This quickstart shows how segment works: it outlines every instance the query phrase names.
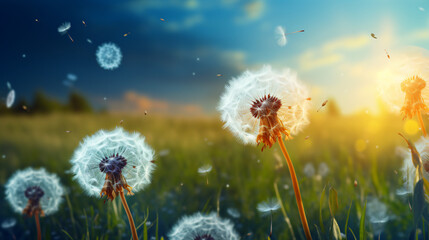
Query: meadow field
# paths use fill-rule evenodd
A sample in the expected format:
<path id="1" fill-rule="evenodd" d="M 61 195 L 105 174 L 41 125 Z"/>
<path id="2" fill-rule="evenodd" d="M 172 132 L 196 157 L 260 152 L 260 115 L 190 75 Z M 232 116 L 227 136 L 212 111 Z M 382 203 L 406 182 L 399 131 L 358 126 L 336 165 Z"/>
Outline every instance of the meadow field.
<path id="1" fill-rule="evenodd" d="M 129 131 L 137 131 L 146 137 L 147 141 L 156 151 L 156 169 L 149 187 L 127 198 L 140 236 L 144 239 L 166 239 L 167 233 L 182 216 L 198 212 L 218 212 L 221 217 L 231 219 L 242 239 L 267 239 L 270 226 L 270 218 L 259 213 L 256 208 L 258 203 L 276 197 L 275 185 L 277 186 L 287 218 L 280 210 L 273 214 L 273 239 L 304 239 L 287 166 L 277 145 L 261 153 L 260 147 L 243 145 L 224 128 L 218 117 L 184 117 L 152 115 L 88 114 L 57 114 L 48 115 L 10 115 L 0 116 L 0 223 L 12 218 L 17 220 L 16 226 L 0 229 L 0 239 L 26 239 L 35 238 L 36 228 L 33 218 L 27 218 L 14 212 L 4 198 L 4 185 L 9 177 L 17 170 L 29 167 L 44 167 L 50 172 L 58 174 L 67 193 L 57 213 L 41 219 L 43 239 L 131 239 L 127 218 L 119 199 L 112 202 L 87 196 L 72 178 L 69 161 L 75 149 L 83 138 L 101 129 L 113 129 L 119 125 Z M 310 116 L 311 124 L 286 144 L 297 172 L 307 217 L 313 237 L 317 240 L 319 235 L 329 239 L 331 222 L 327 193 L 332 186 L 338 193 L 339 210 L 335 216 L 342 233 L 348 232 L 342 238 L 355 239 L 408 239 L 415 228 L 409 202 L 411 196 L 397 194 L 403 186 L 401 170 L 403 160 L 398 153 L 398 147 L 406 148 L 406 142 L 396 134 L 400 132 L 416 142 L 422 134 L 415 129 L 416 123 L 404 121 L 397 115 L 371 115 L 365 113 L 332 117 L 324 112 L 314 113 Z M 428 225 L 419 223 L 419 239 L 429 238 Z M 197 171 L 202 165 L 211 164 L 214 169 L 206 176 L 201 176 Z M 326 163 L 330 170 L 324 177 L 317 173 L 321 163 Z M 365 201 L 367 203 L 364 232 L 360 228 Z M 315 173 L 304 169 L 310 162 L 314 167 Z M 321 206 L 320 201 L 324 187 L 326 195 Z"/>

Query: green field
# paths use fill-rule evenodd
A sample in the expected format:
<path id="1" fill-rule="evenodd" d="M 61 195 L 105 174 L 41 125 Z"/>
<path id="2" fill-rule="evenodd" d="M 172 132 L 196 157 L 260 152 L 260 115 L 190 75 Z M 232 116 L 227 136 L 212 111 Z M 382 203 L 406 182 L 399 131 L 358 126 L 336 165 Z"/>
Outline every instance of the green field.
<path id="1" fill-rule="evenodd" d="M 137 231 L 143 238 L 146 225 L 148 238 L 165 236 L 180 217 L 199 211 L 208 212 L 219 210 L 220 217 L 230 218 L 243 239 L 268 239 L 270 218 L 259 214 L 255 207 L 259 202 L 275 197 L 274 182 L 278 185 L 281 197 L 297 239 L 304 238 L 287 167 L 277 145 L 263 152 L 255 146 L 244 146 L 224 128 L 218 117 L 182 117 L 142 115 L 96 114 L 77 115 L 67 114 L 17 116 L 9 115 L 0 117 L 0 180 L 2 187 L 14 171 L 28 167 L 42 167 L 59 175 L 67 193 L 58 212 L 41 220 L 44 239 L 131 239 L 127 218 L 118 198 L 113 203 L 86 196 L 68 171 L 71 167 L 69 160 L 82 138 L 101 129 L 114 129 L 123 120 L 122 126 L 129 131 L 137 131 L 146 137 L 148 142 L 156 151 L 156 167 L 151 184 L 147 189 L 127 198 L 137 226 L 144 222 L 146 216 L 150 223 L 142 225 Z M 366 114 L 333 117 L 323 113 L 316 113 L 311 116 L 311 124 L 293 140 L 287 141 L 286 145 L 296 169 L 309 223 L 313 236 L 317 239 L 317 228 L 321 231 L 319 216 L 319 201 L 323 188 L 334 187 L 338 193 L 339 209 L 336 218 L 343 234 L 348 210 L 351 204 L 348 239 L 353 239 L 352 231 L 359 240 L 359 224 L 366 199 L 377 198 L 387 206 L 389 221 L 382 227 L 380 239 L 407 239 L 413 229 L 413 218 L 407 198 L 398 196 L 396 192 L 402 185 L 401 167 L 403 161 L 395 149 L 406 146 L 405 142 L 396 134 L 403 131 L 404 122 L 397 116 L 390 115 L 374 116 Z M 28 219 L 14 212 L 4 199 L 4 187 L 1 188 L 0 219 L 15 218 L 18 224 L 11 229 L 1 229 L 0 239 L 21 239 L 34 238 L 36 231 L 34 219 Z M 292 233 L 279 210 L 273 217 L 273 239 L 292 239 Z M 311 162 L 316 167 L 324 161 L 330 168 L 329 174 L 322 178 L 317 176 L 309 177 L 303 174 L 304 165 Z M 370 223 L 368 216 L 379 209 L 367 209 L 364 237 L 378 239 L 374 225 Z M 322 211 L 322 215 L 325 231 L 329 232 L 330 216 L 326 195 Z M 209 163 L 214 167 L 207 179 L 197 173 L 197 168 Z M 236 208 L 242 215 L 238 218 L 233 218 L 227 214 L 227 208 Z M 420 234 L 429 237 L 426 223 Z M 419 132 L 409 137 L 413 140 L 418 140 Z"/>

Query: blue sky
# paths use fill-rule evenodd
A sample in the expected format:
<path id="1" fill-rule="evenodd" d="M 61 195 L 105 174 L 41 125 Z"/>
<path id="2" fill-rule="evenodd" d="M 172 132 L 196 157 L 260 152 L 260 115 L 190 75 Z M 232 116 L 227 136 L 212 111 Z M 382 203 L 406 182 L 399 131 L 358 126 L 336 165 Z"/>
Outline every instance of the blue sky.
<path id="1" fill-rule="evenodd" d="M 66 99 L 69 89 L 62 83 L 68 73 L 74 73 L 79 77 L 74 87 L 85 94 L 94 105 L 133 111 L 152 110 L 173 111 L 177 110 L 213 112 L 227 81 L 247 69 L 257 69 L 267 63 L 277 68 L 292 67 L 298 74 L 299 78 L 310 87 L 315 108 L 327 98 L 335 98 L 346 113 L 362 110 L 375 111 L 377 98 L 376 83 L 380 69 L 387 67 L 390 60 L 386 58 L 385 48 L 393 60 L 397 54 L 411 45 L 426 50 L 429 46 L 429 5 L 427 1 L 267 1 L 257 0 L 247 1 L 229 0 L 209 1 L 205 0 L 85 1 L 27 1 L 5 0 L 0 3 L 0 10 L 2 35 L 0 42 L 2 47 L 0 75 L 0 94 L 3 99 L 7 93 L 6 81 L 10 82 L 20 98 L 30 100 L 36 90 L 42 90 L 54 97 Z M 110 71 L 100 68 L 95 59 L 95 52 L 98 45 L 105 42 L 114 42 L 122 49 L 123 61 L 118 69 Z M 281 47 L 276 44 L 274 29 L 279 25 L 285 27 L 288 33 L 302 29 L 306 32 L 289 35 L 287 46 Z M 69 32 L 75 42 L 59 34 L 56 29 L 62 22 L 71 22 L 72 26 Z M 372 39 L 370 33 L 375 33 L 378 39 Z M 87 37 L 92 40 L 92 44 L 86 42 Z"/>

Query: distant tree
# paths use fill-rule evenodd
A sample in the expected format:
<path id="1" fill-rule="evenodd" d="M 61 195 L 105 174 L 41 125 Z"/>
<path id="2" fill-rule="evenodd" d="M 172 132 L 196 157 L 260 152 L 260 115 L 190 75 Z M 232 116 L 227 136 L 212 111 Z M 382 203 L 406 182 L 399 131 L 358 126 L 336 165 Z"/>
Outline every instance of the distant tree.
<path id="1" fill-rule="evenodd" d="M 69 96 L 68 107 L 69 110 L 73 112 L 91 112 L 93 111 L 91 106 L 90 104 L 85 97 L 77 92 L 71 92 Z"/>
<path id="2" fill-rule="evenodd" d="M 327 111 L 328 115 L 336 117 L 337 116 L 341 115 L 341 111 L 337 103 L 334 99 L 329 99 L 326 108 L 327 106 Z"/>
<path id="3" fill-rule="evenodd" d="M 49 97 L 44 93 L 41 91 L 37 91 L 34 96 L 34 98 L 32 110 L 33 112 L 42 113 L 50 113 L 56 111 L 60 111 L 64 109 L 64 107 L 61 103 L 56 100 Z"/>

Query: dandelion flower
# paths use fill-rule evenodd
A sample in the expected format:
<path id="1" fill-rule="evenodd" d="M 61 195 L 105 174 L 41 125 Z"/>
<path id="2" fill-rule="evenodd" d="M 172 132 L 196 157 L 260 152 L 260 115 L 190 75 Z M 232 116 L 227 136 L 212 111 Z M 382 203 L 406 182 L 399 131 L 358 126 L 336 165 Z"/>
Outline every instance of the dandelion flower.
<path id="1" fill-rule="evenodd" d="M 411 48 L 403 53 L 397 53 L 398 56 L 390 62 L 389 66 L 382 70 L 378 75 L 378 90 L 382 99 L 396 112 L 398 112 L 402 115 L 403 119 L 417 117 L 424 136 L 427 135 L 425 127 L 421 115 L 428 112 L 427 102 L 429 101 L 429 88 L 426 83 L 429 78 L 429 51 L 419 48 Z"/>
<path id="2" fill-rule="evenodd" d="M 26 169 L 21 171 L 17 171 L 8 181 L 5 186 L 6 190 L 5 194 L 8 201 L 12 207 L 16 212 L 24 214 L 30 217 L 35 216 L 38 232 L 38 239 L 41 238 L 39 215 L 42 216 L 49 215 L 57 211 L 62 200 L 63 188 L 60 184 L 59 179 L 55 174 L 49 174 L 44 168 L 36 170 L 31 168 Z"/>
<path id="3" fill-rule="evenodd" d="M 306 176 L 310 178 L 311 177 L 313 177 L 316 171 L 313 164 L 311 163 L 307 163 L 304 167 L 303 171 Z"/>
<path id="4" fill-rule="evenodd" d="M 145 138 L 138 133 L 129 133 L 119 127 L 112 131 L 105 131 L 101 130 L 91 136 L 85 138 L 84 140 L 76 150 L 71 160 L 74 177 L 79 183 L 86 193 L 92 196 L 105 196 L 113 201 L 115 197 L 119 195 L 129 218 L 130 224 L 134 239 L 137 239 L 133 220 L 124 196 L 124 189 L 130 195 L 137 191 L 141 190 L 151 182 L 151 175 L 154 168 L 153 160 L 154 156 L 154 152 L 150 146 L 145 143 Z"/>
<path id="5" fill-rule="evenodd" d="M 221 113 L 221 117 L 224 123 L 224 127 L 227 128 L 245 144 L 250 144 L 263 143 L 265 148 L 267 146 L 271 147 L 282 133 L 288 138 L 300 132 L 304 126 L 309 123 L 308 116 L 308 110 L 311 104 L 307 99 L 309 94 L 307 89 L 298 81 L 296 74 L 289 69 L 279 72 L 274 71 L 270 66 L 265 66 L 258 71 L 254 72 L 247 71 L 237 78 L 232 79 L 226 87 L 225 93 L 222 96 L 218 108 Z"/>
<path id="6" fill-rule="evenodd" d="M 234 240 L 238 240 L 239 236 L 235 230 L 233 224 L 228 220 L 222 219 L 215 214 L 217 213 L 212 213 L 208 215 L 204 215 L 200 213 L 197 213 L 190 216 L 186 216 L 181 219 L 173 228 L 168 235 L 171 240 Z"/>
<path id="7" fill-rule="evenodd" d="M 311 235 L 306 218 L 299 188 L 298 180 L 292 163 L 283 141 L 283 134 L 286 139 L 291 139 L 293 135 L 298 133 L 303 127 L 309 123 L 307 113 L 309 107 L 308 92 L 306 88 L 297 80 L 297 76 L 291 70 L 287 69 L 281 72 L 273 71 L 270 66 L 264 66 L 261 70 L 254 72 L 247 71 L 237 78 L 232 79 L 226 87 L 225 92 L 221 97 L 218 109 L 221 113 L 221 118 L 224 123 L 224 127 L 227 128 L 245 144 L 263 144 L 262 151 L 267 147 L 271 148 L 274 143 L 278 142 L 287 163 L 290 172 L 295 194 L 297 204 L 304 230 L 307 239 L 311 239 Z"/>
<path id="8" fill-rule="evenodd" d="M 386 205 L 377 198 L 373 197 L 370 197 L 367 203 L 366 209 L 366 213 L 373 229 L 374 234 L 377 235 L 381 234 L 384 228 L 384 225 L 389 221 L 390 217 L 388 213 L 388 209 Z"/>
<path id="9" fill-rule="evenodd" d="M 113 43 L 105 43 L 101 45 L 97 49 L 96 53 L 96 57 L 97 61 L 101 67 L 107 70 L 112 70 L 118 68 L 120 64 L 122 59 L 122 55 L 121 51 L 119 47 Z"/>

